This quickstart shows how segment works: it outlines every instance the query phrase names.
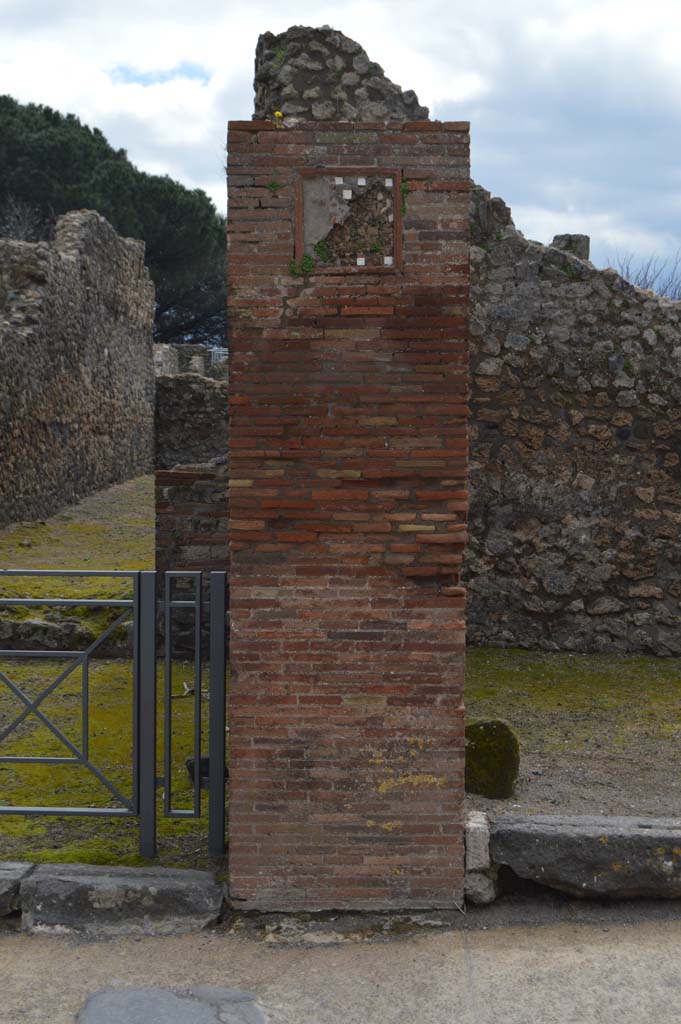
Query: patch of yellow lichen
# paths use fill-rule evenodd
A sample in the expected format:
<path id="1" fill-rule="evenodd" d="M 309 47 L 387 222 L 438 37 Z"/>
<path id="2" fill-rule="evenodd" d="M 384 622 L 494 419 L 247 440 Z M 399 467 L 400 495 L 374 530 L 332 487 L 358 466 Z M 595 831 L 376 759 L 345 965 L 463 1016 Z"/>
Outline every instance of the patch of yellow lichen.
<path id="1" fill-rule="evenodd" d="M 380 783 L 378 787 L 379 792 L 384 793 L 403 787 L 411 787 L 415 788 L 431 786 L 442 787 L 446 784 L 446 778 L 427 773 L 406 773 L 390 779 L 387 779 Z"/>

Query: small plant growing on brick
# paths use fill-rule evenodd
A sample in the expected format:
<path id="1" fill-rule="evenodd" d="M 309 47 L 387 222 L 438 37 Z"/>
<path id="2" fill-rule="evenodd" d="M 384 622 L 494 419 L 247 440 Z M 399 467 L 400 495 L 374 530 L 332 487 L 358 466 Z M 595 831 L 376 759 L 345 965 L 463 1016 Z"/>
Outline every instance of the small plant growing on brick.
<path id="1" fill-rule="evenodd" d="M 401 198 L 401 209 L 403 216 L 406 212 L 406 200 L 410 190 L 409 185 L 406 181 L 403 181 L 400 186 Z"/>
<path id="2" fill-rule="evenodd" d="M 274 195 L 276 195 L 277 191 L 283 187 L 283 184 L 273 179 L 264 186 Z"/>
<path id="3" fill-rule="evenodd" d="M 299 277 L 309 273 L 314 269 L 314 260 L 309 254 L 305 254 L 299 262 L 294 259 L 290 260 L 289 269 L 293 277 Z"/>
<path id="4" fill-rule="evenodd" d="M 314 249 L 315 253 L 322 262 L 328 262 L 331 257 L 331 251 L 328 243 L 326 239 L 322 239 L 315 244 Z"/>

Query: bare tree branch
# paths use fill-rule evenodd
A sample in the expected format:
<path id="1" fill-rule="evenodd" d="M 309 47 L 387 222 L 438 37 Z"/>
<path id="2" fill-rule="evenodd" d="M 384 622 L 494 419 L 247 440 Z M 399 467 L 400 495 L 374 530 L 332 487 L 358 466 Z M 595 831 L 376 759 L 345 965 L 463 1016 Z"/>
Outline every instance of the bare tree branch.
<path id="1" fill-rule="evenodd" d="M 681 247 L 672 258 L 663 259 L 653 256 L 638 262 L 632 253 L 626 252 L 622 254 L 616 253 L 615 259 L 611 263 L 621 276 L 635 286 L 647 290 L 651 290 L 660 295 L 677 301 L 681 300 Z"/>

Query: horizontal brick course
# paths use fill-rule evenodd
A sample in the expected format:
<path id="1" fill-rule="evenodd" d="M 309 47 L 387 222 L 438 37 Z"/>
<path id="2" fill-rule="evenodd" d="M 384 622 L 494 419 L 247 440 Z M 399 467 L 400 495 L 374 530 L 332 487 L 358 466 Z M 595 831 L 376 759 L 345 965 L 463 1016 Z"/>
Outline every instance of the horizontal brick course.
<path id="1" fill-rule="evenodd" d="M 464 590 L 458 585 L 467 510 L 468 125 L 460 123 L 298 125 L 281 129 L 268 122 L 234 122 L 229 137 L 230 463 L 231 656 L 230 895 L 236 905 L 266 909 L 445 907 L 460 903 L 462 890 Z M 403 269 L 380 268 L 381 273 L 354 267 L 296 278 L 288 273 L 295 242 L 295 181 L 305 167 L 399 168 L 406 184 Z M 275 206 L 267 183 L 280 182 Z"/>

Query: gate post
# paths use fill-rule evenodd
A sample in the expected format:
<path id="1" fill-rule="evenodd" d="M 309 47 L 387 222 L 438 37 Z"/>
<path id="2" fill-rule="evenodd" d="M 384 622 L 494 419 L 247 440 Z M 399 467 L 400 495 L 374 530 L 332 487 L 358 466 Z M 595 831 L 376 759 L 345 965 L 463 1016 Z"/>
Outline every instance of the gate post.
<path id="1" fill-rule="evenodd" d="M 225 761 L 226 699 L 225 685 L 226 669 L 226 572 L 214 571 L 210 573 L 210 684 L 209 707 L 209 794 L 208 803 L 209 825 L 208 844 L 210 857 L 221 858 L 225 851 Z"/>
<path id="2" fill-rule="evenodd" d="M 137 742 L 136 746 L 138 798 L 140 825 L 140 854 L 147 859 L 153 859 L 157 854 L 156 839 L 156 726 L 157 722 L 156 699 L 157 692 L 156 671 L 156 571 L 141 571 L 139 577 L 134 632 L 136 662 L 137 730 Z"/>
<path id="3" fill-rule="evenodd" d="M 229 135 L 228 291 L 230 311 L 230 625 L 230 897 L 237 906 L 265 910 L 455 908 L 463 898 L 464 684 L 464 592 L 460 585 L 467 506 L 469 200 L 468 124 L 459 122 L 296 123 L 232 122 Z"/>

